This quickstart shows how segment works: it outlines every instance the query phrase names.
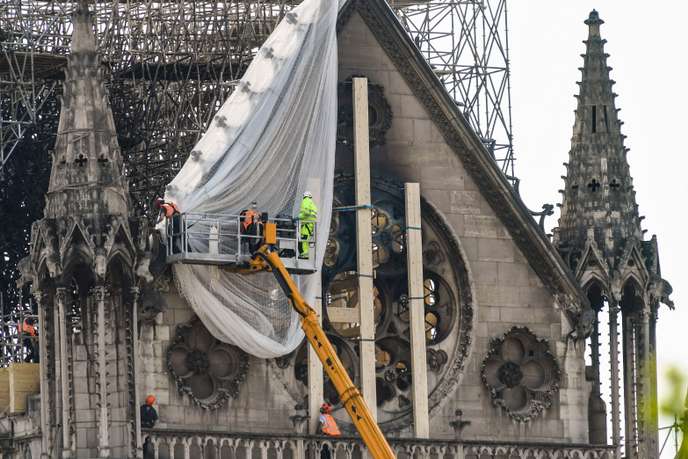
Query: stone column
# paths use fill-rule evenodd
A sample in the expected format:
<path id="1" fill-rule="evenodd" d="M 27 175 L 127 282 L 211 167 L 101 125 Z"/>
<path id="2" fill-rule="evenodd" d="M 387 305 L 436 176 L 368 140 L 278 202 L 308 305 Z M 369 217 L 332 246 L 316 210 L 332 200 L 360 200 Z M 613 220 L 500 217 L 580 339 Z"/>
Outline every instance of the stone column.
<path id="1" fill-rule="evenodd" d="M 49 458 L 48 452 L 51 450 L 51 442 L 52 430 L 50 426 L 49 413 L 49 400 L 51 395 L 49 390 L 48 377 L 47 338 L 48 339 L 47 331 L 46 310 L 45 312 L 46 303 L 42 292 L 38 290 L 34 292 L 34 297 L 37 303 L 39 331 L 39 354 L 40 384 L 41 404 L 40 408 L 41 422 L 41 446 L 42 450 L 41 455 L 42 459 Z"/>
<path id="2" fill-rule="evenodd" d="M 95 299 L 96 313 L 96 342 L 97 362 L 98 370 L 96 379 L 97 393 L 99 401 L 98 410 L 98 453 L 100 458 L 105 458 L 110 457 L 109 434 L 108 403 L 108 394 L 107 352 L 108 344 L 106 341 L 106 320 L 105 304 L 108 291 L 105 286 L 99 285 L 93 289 L 93 294 Z"/>
<path id="3" fill-rule="evenodd" d="M 656 394 L 653 393 L 652 374 L 655 370 L 652 362 L 653 358 L 650 343 L 650 320 L 651 312 L 649 307 L 645 307 L 638 315 L 638 321 L 636 337 L 636 348 L 638 372 L 636 377 L 638 405 L 639 451 L 640 457 L 654 459 L 658 458 L 657 431 L 658 427 L 656 418 L 657 408 Z"/>
<path id="4" fill-rule="evenodd" d="M 139 373 L 140 363 L 138 333 L 138 311 L 139 287 L 131 287 L 132 303 L 131 312 L 132 316 L 131 331 L 131 366 L 132 374 L 129 376 L 133 383 L 133 394 L 129 394 L 134 397 L 134 409 L 133 430 L 135 449 L 134 453 L 136 458 L 141 459 L 143 456 L 140 414 L 139 383 Z"/>
<path id="5" fill-rule="evenodd" d="M 634 349 L 634 324 L 633 319 L 628 312 L 622 312 L 623 334 L 623 346 L 624 360 L 623 364 L 624 382 L 624 396 L 625 408 L 624 412 L 625 422 L 625 459 L 638 458 L 637 451 L 638 446 L 636 425 L 637 425 L 636 410 L 637 406 L 635 394 L 636 394 L 635 380 L 636 372 L 636 363 Z"/>
<path id="6" fill-rule="evenodd" d="M 611 416 L 612 442 L 615 447 L 615 458 L 619 459 L 621 455 L 620 447 L 621 441 L 620 393 L 619 356 L 618 339 L 619 341 L 618 324 L 618 316 L 619 310 L 618 303 L 613 298 L 609 298 L 609 331 L 610 353 L 610 382 L 611 404 Z"/>
<path id="7" fill-rule="evenodd" d="M 592 376 L 592 387 L 588 404 L 589 442 L 596 445 L 607 445 L 607 433 L 606 408 L 601 396 L 600 351 L 600 323 L 599 318 L 601 311 L 596 311 L 593 331 L 590 337 L 590 346 L 593 375 Z"/>
<path id="8" fill-rule="evenodd" d="M 652 308 L 649 326 L 649 367 L 650 371 L 649 375 L 649 395 L 655 404 L 655 408 L 657 415 L 653 418 L 650 433 L 652 437 L 654 458 L 658 456 L 659 443 L 658 408 L 659 402 L 657 384 L 657 354 L 656 331 L 656 327 L 658 316 L 659 303 L 655 303 Z"/>
<path id="9" fill-rule="evenodd" d="M 62 450 L 62 458 L 72 458 L 71 431 L 71 407 L 72 403 L 70 389 L 70 382 L 71 376 L 69 370 L 67 343 L 66 304 L 67 296 L 66 288 L 62 287 L 56 289 L 55 300 L 57 304 L 58 327 L 59 333 L 57 340 L 59 341 L 60 365 L 61 410 L 62 437 L 63 441 Z"/>

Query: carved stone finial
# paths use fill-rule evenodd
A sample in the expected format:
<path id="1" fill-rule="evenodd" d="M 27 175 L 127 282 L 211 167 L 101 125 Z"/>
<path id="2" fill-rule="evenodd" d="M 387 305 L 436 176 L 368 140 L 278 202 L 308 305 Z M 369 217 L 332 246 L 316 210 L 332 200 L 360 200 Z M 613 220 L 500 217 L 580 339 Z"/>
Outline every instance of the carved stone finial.
<path id="1" fill-rule="evenodd" d="M 452 427 L 454 431 L 456 440 L 461 440 L 463 430 L 469 425 L 471 424 L 471 421 L 465 420 L 463 418 L 463 413 L 461 409 L 457 409 L 454 414 L 454 420 L 449 422 L 450 427 Z"/>
<path id="2" fill-rule="evenodd" d="M 593 25 L 599 25 L 604 24 L 604 22 L 600 17 L 598 12 L 594 9 L 589 13 L 589 17 L 584 22 L 585 24 L 590 26 Z"/>
<path id="3" fill-rule="evenodd" d="M 93 31 L 92 16 L 86 1 L 81 0 L 74 14 L 73 21 L 74 28 L 72 38 L 71 50 L 72 54 L 88 52 L 89 53 L 96 53 L 96 42 L 95 35 Z"/>

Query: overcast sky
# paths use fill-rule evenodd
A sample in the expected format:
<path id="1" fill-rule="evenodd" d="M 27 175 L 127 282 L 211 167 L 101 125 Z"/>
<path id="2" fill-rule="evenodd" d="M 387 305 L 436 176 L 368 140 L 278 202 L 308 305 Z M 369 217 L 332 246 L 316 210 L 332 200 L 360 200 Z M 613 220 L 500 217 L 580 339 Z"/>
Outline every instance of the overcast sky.
<path id="1" fill-rule="evenodd" d="M 585 46 L 581 41 L 587 37 L 587 27 L 583 22 L 594 7 L 605 22 L 601 35 L 608 41 L 604 50 L 610 55 L 608 63 L 613 69 L 611 76 L 617 83 L 613 89 L 620 95 L 616 100 L 630 152 L 628 156 L 641 215 L 646 215 L 642 229 L 647 229 L 646 238 L 654 234 L 658 236 L 662 274 L 674 287 L 675 312 L 662 307 L 659 315 L 658 346 L 660 397 L 664 372 L 670 364 L 680 365 L 688 373 L 688 308 L 685 304 L 688 294 L 684 280 L 687 272 L 688 184 L 684 177 L 688 166 L 684 136 L 688 130 L 686 78 L 688 67 L 684 49 L 688 41 L 688 2 L 669 2 L 658 5 L 648 2 L 621 0 L 573 0 L 563 1 L 541 0 L 510 0 L 509 15 L 512 96 L 517 176 L 521 178 L 522 196 L 531 209 L 540 209 L 542 202 L 561 203 L 558 190 L 563 188 L 564 162 L 568 160 L 577 89 Z M 664 453 L 663 458 L 674 457 Z"/>

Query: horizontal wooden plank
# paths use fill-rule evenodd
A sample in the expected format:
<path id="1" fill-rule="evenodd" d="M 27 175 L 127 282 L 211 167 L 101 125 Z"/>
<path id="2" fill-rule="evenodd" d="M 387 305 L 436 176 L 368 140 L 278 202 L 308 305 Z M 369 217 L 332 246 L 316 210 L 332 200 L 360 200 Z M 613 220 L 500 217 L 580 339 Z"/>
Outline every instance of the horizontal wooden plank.
<path id="1" fill-rule="evenodd" d="M 360 315 L 359 308 L 358 306 L 353 308 L 341 307 L 327 307 L 327 314 L 328 318 L 331 323 L 358 323 Z"/>

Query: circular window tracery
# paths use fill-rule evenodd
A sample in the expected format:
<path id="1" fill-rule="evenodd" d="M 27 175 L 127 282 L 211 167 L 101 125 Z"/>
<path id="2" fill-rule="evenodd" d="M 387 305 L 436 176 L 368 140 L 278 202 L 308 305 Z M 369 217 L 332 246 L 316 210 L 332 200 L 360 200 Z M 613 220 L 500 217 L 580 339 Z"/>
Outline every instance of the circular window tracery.
<path id="1" fill-rule="evenodd" d="M 378 409 L 378 419 L 384 430 L 395 430 L 411 424 L 412 375 L 410 347 L 403 187 L 376 178 L 371 184 L 372 204 L 372 250 L 375 273 L 374 284 L 376 335 L 375 356 Z M 422 211 L 424 274 L 424 294 L 429 393 L 429 408 L 434 411 L 456 386 L 470 345 L 470 332 L 472 328 L 472 296 L 468 274 L 462 261 L 463 257 L 452 231 L 434 207 L 423 200 Z M 358 279 L 356 271 L 356 212 L 340 212 L 333 215 L 329 241 L 322 272 L 323 292 L 323 325 L 356 384 L 360 384 L 358 369 L 358 323 L 338 323 L 328 312 L 328 308 L 358 308 Z M 293 364 L 296 379 L 302 383 L 300 387 L 288 389 L 297 398 L 304 397 L 306 390 L 307 352 L 303 344 L 294 354 L 279 360 L 277 366 L 286 367 Z M 339 176 L 335 184 L 334 207 L 350 208 L 354 202 L 354 183 L 351 177 Z M 325 399 L 335 406 L 335 414 L 346 431 L 349 421 L 333 389 L 325 385 Z"/>
<path id="2" fill-rule="evenodd" d="M 175 381 L 180 392 L 187 393 L 196 404 L 205 409 L 216 409 L 222 406 L 229 397 L 235 398 L 238 394 L 240 385 L 245 379 L 248 368 L 248 355 L 236 347 L 219 341 L 213 337 L 198 318 L 194 318 L 190 322 L 177 326 L 175 339 L 168 349 L 167 354 L 167 366 Z"/>
<path id="3" fill-rule="evenodd" d="M 538 339 L 527 327 L 514 327 L 502 337 L 492 340 L 490 348 L 482 366 L 482 378 L 490 393 L 494 405 L 501 408 L 513 419 L 519 422 L 528 422 L 540 415 L 551 406 L 554 394 L 559 390 L 560 371 L 555 358 L 550 352 L 548 343 L 543 339 Z"/>

